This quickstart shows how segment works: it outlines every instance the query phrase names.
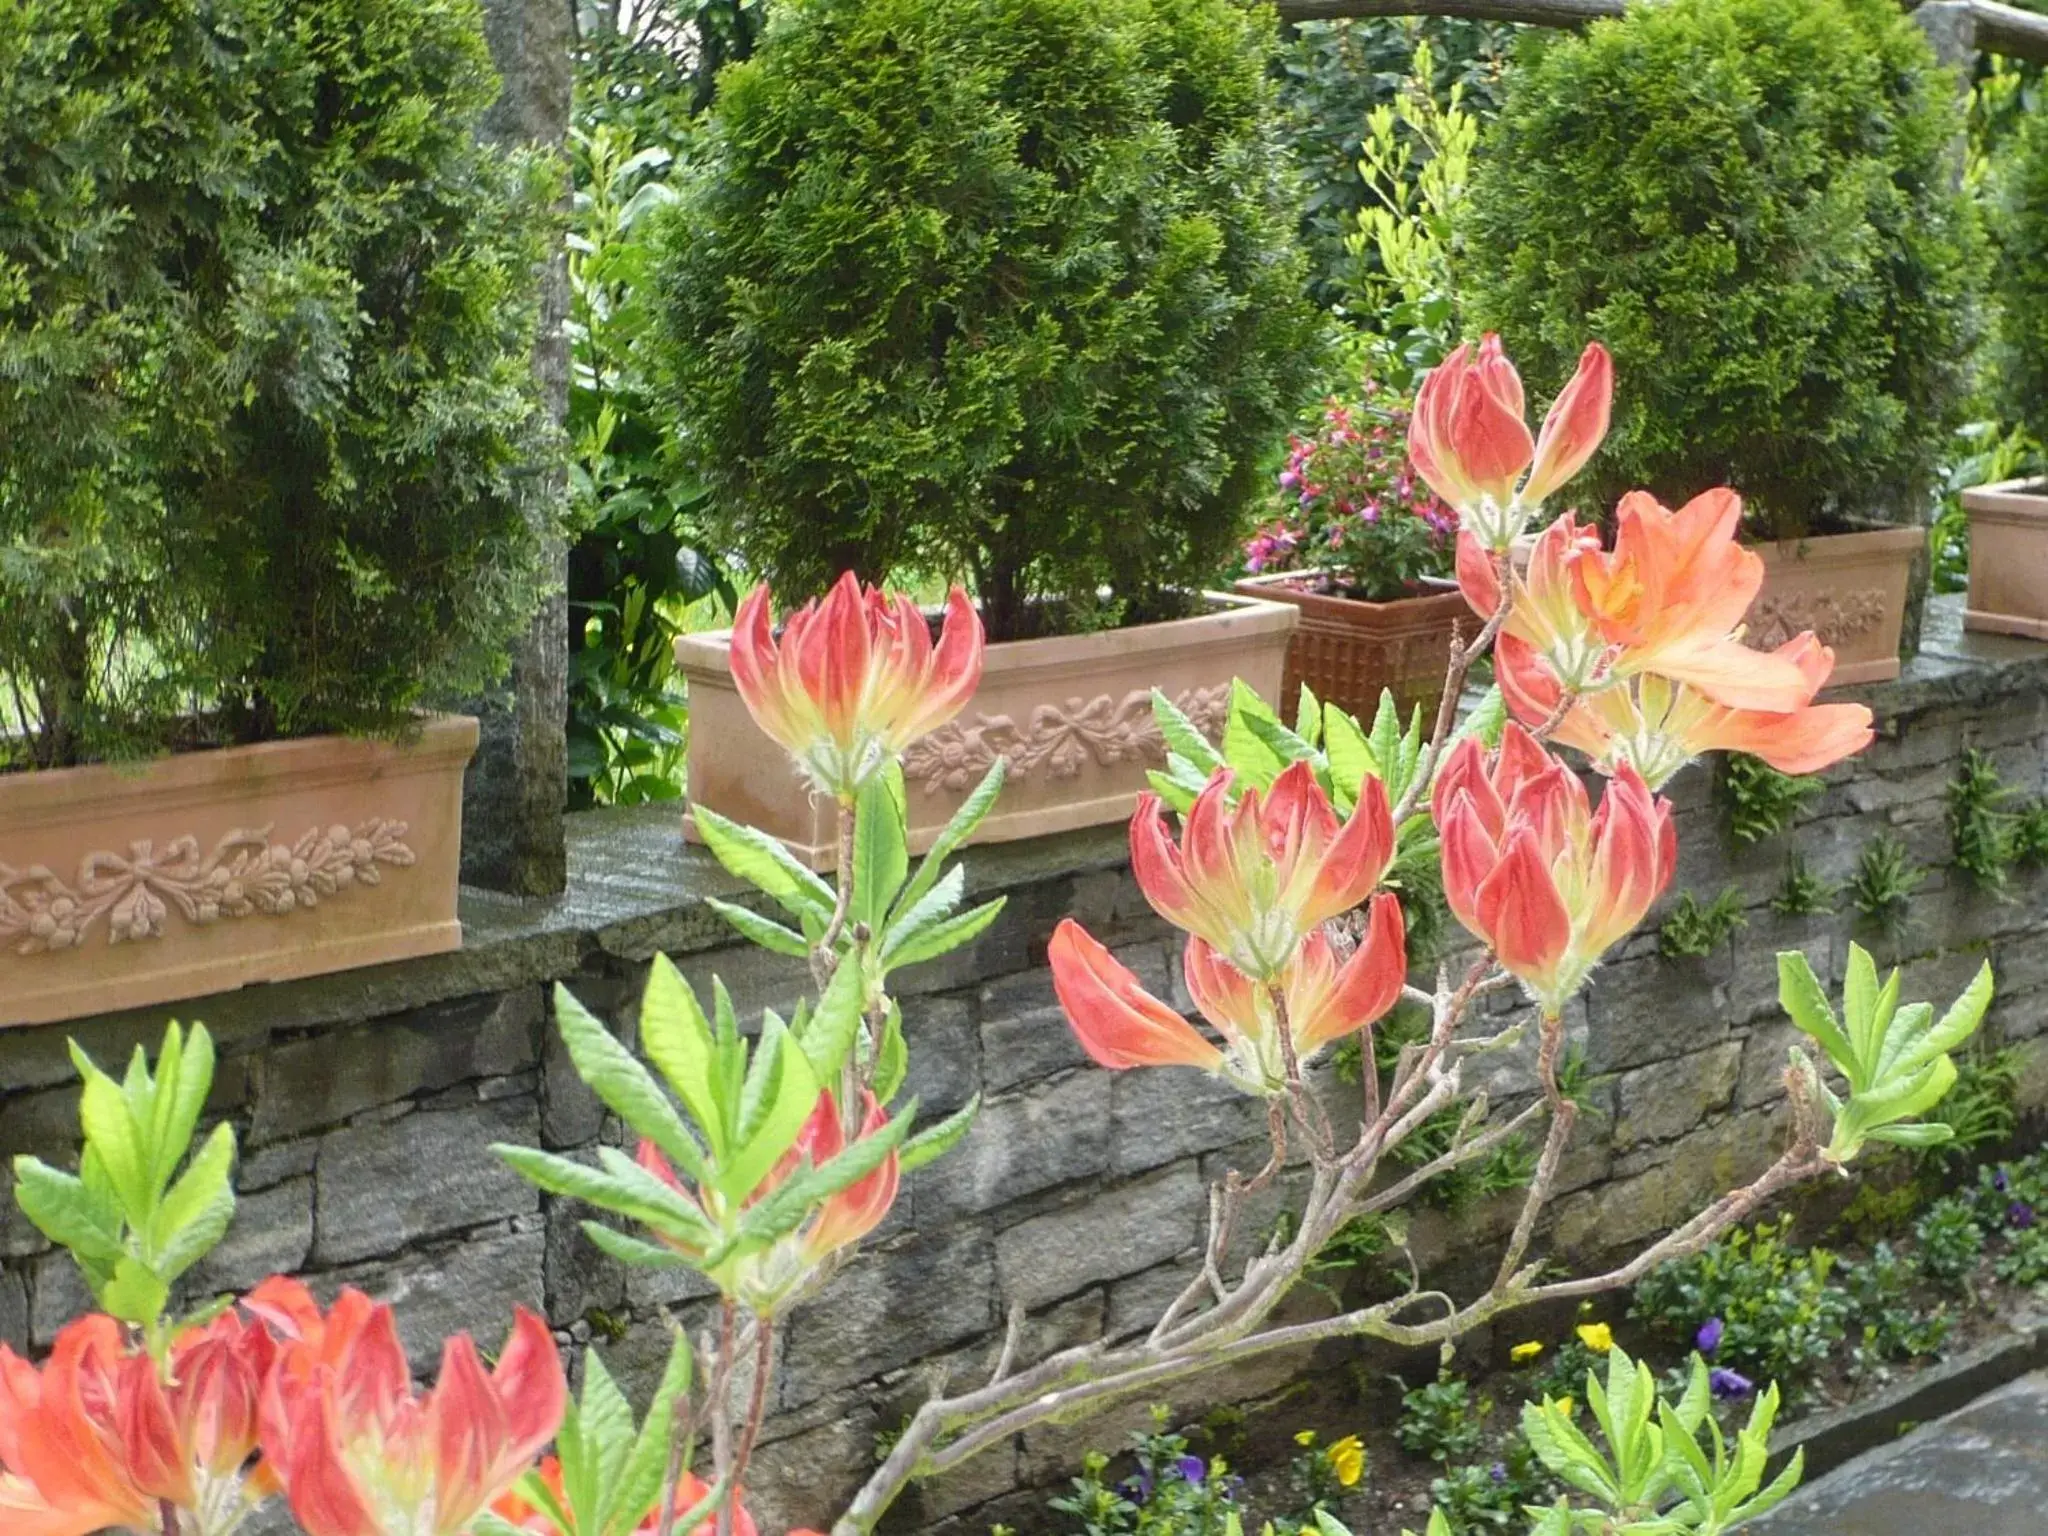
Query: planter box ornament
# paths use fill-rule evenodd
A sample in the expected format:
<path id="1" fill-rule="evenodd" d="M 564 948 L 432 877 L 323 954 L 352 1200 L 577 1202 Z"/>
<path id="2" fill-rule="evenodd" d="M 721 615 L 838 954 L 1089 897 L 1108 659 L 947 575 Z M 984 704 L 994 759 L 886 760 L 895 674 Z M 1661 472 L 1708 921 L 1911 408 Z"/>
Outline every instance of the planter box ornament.
<path id="1" fill-rule="evenodd" d="M 1747 616 L 1747 643 L 1768 651 L 1809 630 L 1836 653 L 1829 687 L 1893 680 L 1901 671 L 1900 650 L 1913 560 L 1925 544 L 1925 530 L 1906 526 L 1755 545 L 1765 564 L 1764 583 Z"/>
<path id="2" fill-rule="evenodd" d="M 321 737 L 175 755 L 137 767 L 92 766 L 0 777 L 0 1025 L 42 1022 L 199 996 L 258 982 L 304 977 L 459 948 L 462 935 L 456 911 L 462 773 L 476 747 L 478 724 L 470 717 L 439 717 L 405 743 Z"/>
<path id="3" fill-rule="evenodd" d="M 1211 592 L 1207 612 L 1188 618 L 1082 635 L 989 644 L 978 689 L 961 715 L 908 745 L 903 755 L 911 851 L 923 853 L 999 756 L 1009 768 L 999 808 L 980 825 L 976 841 L 1006 841 L 1121 821 L 1129 816 L 1151 770 L 1165 765 L 1166 747 L 1152 715 L 1151 692 L 1156 687 L 1205 730 L 1220 731 L 1234 678 L 1269 697 L 1277 695 L 1298 610 L 1284 603 Z M 691 801 L 774 835 L 812 868 L 829 870 L 837 860 L 837 808 L 810 786 L 750 715 L 730 675 L 731 633 L 679 636 L 675 658 L 689 688 L 691 719 L 688 778 Z M 686 836 L 701 842 L 693 817 L 685 817 Z"/>

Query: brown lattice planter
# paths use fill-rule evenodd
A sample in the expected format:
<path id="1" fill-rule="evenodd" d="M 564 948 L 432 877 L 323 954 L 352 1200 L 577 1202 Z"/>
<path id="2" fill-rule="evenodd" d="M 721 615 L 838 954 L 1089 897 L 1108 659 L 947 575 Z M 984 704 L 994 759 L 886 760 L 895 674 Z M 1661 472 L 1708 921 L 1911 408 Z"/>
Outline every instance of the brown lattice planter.
<path id="1" fill-rule="evenodd" d="M 958 719 L 910 746 L 905 761 L 911 846 L 922 852 L 999 755 L 1009 762 L 1005 789 L 975 840 L 1005 841 L 1113 822 L 1128 817 L 1151 769 L 1163 766 L 1166 752 L 1149 704 L 1153 687 L 1162 690 L 1212 736 L 1219 734 L 1233 678 L 1240 678 L 1268 698 L 1276 696 L 1297 611 L 1285 603 L 1208 593 L 1209 611 L 1190 618 L 1091 634 L 991 644 L 978 693 Z M 675 656 L 689 689 L 690 727 L 688 778 L 691 800 L 774 834 L 814 868 L 827 869 L 836 861 L 836 811 L 829 802 L 816 801 L 781 749 L 757 729 L 734 688 L 729 673 L 729 631 L 679 637 Z M 686 815 L 685 835 L 697 837 Z"/>
<path id="2" fill-rule="evenodd" d="M 1277 573 L 1243 579 L 1235 585 L 1238 592 L 1285 602 L 1298 609 L 1302 617 L 1290 644 L 1278 706 L 1283 717 L 1291 720 L 1304 683 L 1323 701 L 1334 703 L 1370 724 L 1384 690 L 1391 690 L 1404 719 L 1419 705 L 1429 717 L 1440 702 L 1453 629 L 1477 625 L 1455 583 L 1434 581 L 1429 594 L 1387 602 L 1367 602 L 1314 591 L 1315 576 L 1302 573 Z"/>
<path id="3" fill-rule="evenodd" d="M 1924 529 L 1906 526 L 1756 545 L 1767 569 L 1763 585 L 1747 616 L 1746 644 L 1768 651 L 1809 629 L 1834 650 L 1836 659 L 1830 686 L 1886 681 L 1899 676 L 1901 642 L 1912 564 L 1927 540 Z"/>
<path id="4" fill-rule="evenodd" d="M 477 743 L 478 723 L 470 717 L 436 717 L 405 743 L 322 737 L 176 755 L 137 766 L 94 766 L 0 776 L 0 1025 L 42 1022 L 205 995 L 253 983 L 311 976 L 453 949 L 462 941 L 457 914 L 462 775 Z"/>
<path id="5" fill-rule="evenodd" d="M 1966 629 L 2048 640 L 2048 480 L 2011 480 L 1965 490 L 1961 496 L 1970 527 L 1969 585 L 1964 621 Z"/>

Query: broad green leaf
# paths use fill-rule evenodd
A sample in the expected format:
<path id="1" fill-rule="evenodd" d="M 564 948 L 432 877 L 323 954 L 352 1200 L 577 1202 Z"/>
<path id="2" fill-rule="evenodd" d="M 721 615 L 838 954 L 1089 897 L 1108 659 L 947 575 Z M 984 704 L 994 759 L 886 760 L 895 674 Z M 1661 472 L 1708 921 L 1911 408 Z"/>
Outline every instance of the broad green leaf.
<path id="1" fill-rule="evenodd" d="M 1324 708 L 1324 741 L 1332 787 L 1337 799 L 1339 812 L 1348 816 L 1357 801 L 1366 777 L 1381 777 L 1379 764 L 1363 731 L 1351 716 L 1332 705 Z"/>
<path id="2" fill-rule="evenodd" d="M 73 1041 L 71 1051 L 82 1078 L 80 1117 L 82 1129 L 130 1225 L 140 1228 L 147 1223 L 155 1195 L 147 1153 L 122 1087 L 98 1069 Z"/>
<path id="3" fill-rule="evenodd" d="M 1286 766 L 1301 760 L 1316 763 L 1319 756 L 1314 746 L 1297 733 L 1276 720 L 1252 713 L 1244 717 L 1246 726 L 1274 756 Z"/>
<path id="4" fill-rule="evenodd" d="M 888 1104 L 900 1088 L 907 1073 L 908 1058 L 903 1033 L 901 1008 L 892 998 L 885 1017 L 882 1040 L 875 1067 L 872 1088 L 881 1104 Z"/>
<path id="5" fill-rule="evenodd" d="M 120 1210 L 94 1193 L 79 1179 L 51 1168 L 31 1155 L 14 1158 L 15 1200 L 25 1216 L 54 1243 L 82 1257 L 110 1266 L 123 1255 Z"/>
<path id="6" fill-rule="evenodd" d="M 816 1081 L 822 1085 L 837 1083 L 860 1030 L 866 998 L 865 977 L 858 951 L 842 956 L 816 1008 L 795 1032 L 805 1055 L 809 1058 Z"/>
<path id="7" fill-rule="evenodd" d="M 957 1112 L 908 1140 L 903 1149 L 899 1163 L 900 1171 L 906 1175 L 942 1156 L 956 1145 L 971 1127 L 980 1107 L 980 1095 L 976 1094 Z"/>
<path id="8" fill-rule="evenodd" d="M 1007 897 L 999 897 L 925 929 L 919 934 L 883 950 L 883 964 L 891 969 L 917 964 L 954 950 L 978 937 L 995 919 L 1006 903 Z"/>
<path id="9" fill-rule="evenodd" d="M 581 1222 L 582 1230 L 595 1246 L 612 1257 L 635 1267 L 665 1269 L 684 1267 L 685 1261 L 678 1255 L 667 1249 L 626 1235 L 595 1221 Z"/>
<path id="10" fill-rule="evenodd" d="M 836 896 L 830 885 L 796 859 L 781 842 L 763 832 L 726 818 L 697 801 L 690 807 L 693 821 L 706 846 L 730 873 L 753 884 L 795 914 L 828 917 L 836 905 Z"/>
<path id="11" fill-rule="evenodd" d="M 1007 759 L 997 756 L 982 779 L 935 839 L 911 880 L 897 900 L 889 925 L 892 931 L 901 926 L 909 913 L 921 906 L 930 891 L 946 876 L 945 862 L 978 828 L 996 802 L 1007 776 Z"/>
<path id="12" fill-rule="evenodd" d="M 883 954 L 914 941 L 927 930 L 941 922 L 957 908 L 964 895 L 965 869 L 956 865 L 913 905 L 892 920 L 881 947 Z"/>
<path id="13" fill-rule="evenodd" d="M 1322 707 L 1313 692 L 1305 682 L 1299 688 L 1295 734 L 1313 750 L 1320 745 L 1323 730 Z"/>
<path id="14" fill-rule="evenodd" d="M 739 1201 L 753 1193 L 793 1144 L 818 1102 L 821 1086 L 803 1050 L 793 1045 L 790 1034 L 770 1014 L 765 1024 L 744 1091 L 741 1132 L 730 1155 L 718 1168 L 716 1186 L 728 1200 Z"/>
<path id="15" fill-rule="evenodd" d="M 579 1076 L 605 1104 L 641 1136 L 654 1142 L 695 1184 L 710 1182 L 704 1153 L 652 1076 L 564 986 L 557 984 L 554 994 L 557 1025 Z"/>
<path id="16" fill-rule="evenodd" d="M 1224 759 L 1188 717 L 1161 691 L 1155 688 L 1151 695 L 1153 715 L 1170 752 L 1183 758 L 1201 779 L 1205 780 L 1226 764 Z"/>
<path id="17" fill-rule="evenodd" d="M 164 1049 L 159 1058 L 158 1091 L 153 1107 L 152 1133 L 158 1161 L 153 1174 L 157 1189 L 164 1189 L 189 1148 L 214 1080 L 216 1063 L 213 1042 L 204 1026 L 195 1024 L 181 1041 L 175 1020 L 167 1028 Z M 167 1056 L 176 1062 L 173 1081 L 163 1081 L 163 1061 Z"/>
<path id="18" fill-rule="evenodd" d="M 1851 942 L 1845 970 L 1842 1018 L 1845 1032 L 1851 1043 L 1856 1071 L 1851 1071 L 1849 1062 L 1841 1064 L 1851 1077 L 1852 1086 L 1861 1087 L 1868 1081 L 1876 1066 L 1878 1038 L 1873 1034 L 1879 989 L 1874 962 L 1867 950 Z"/>
<path id="19" fill-rule="evenodd" d="M 1289 761 L 1269 745 L 1252 723 L 1256 719 L 1277 727 L 1281 724 L 1272 708 L 1241 679 L 1233 679 L 1232 687 L 1222 746 L 1223 759 L 1245 783 L 1263 792 Z"/>
<path id="20" fill-rule="evenodd" d="M 743 906 L 714 897 L 707 896 L 702 899 L 706 905 L 723 917 L 748 941 L 766 950 L 800 959 L 808 958 L 812 946 L 805 936 Z"/>
<path id="21" fill-rule="evenodd" d="M 856 809 L 849 919 L 872 933 L 880 929 L 908 874 L 907 820 L 904 802 L 904 789 L 900 768 L 892 767 L 890 772 L 874 775 L 861 790 Z"/>
<path id="22" fill-rule="evenodd" d="M 725 1156 L 730 1144 L 734 1107 L 722 1101 L 711 1027 L 690 987 L 666 955 L 657 954 L 652 962 L 642 997 L 639 1019 L 640 1048 L 674 1090 L 705 1137 L 714 1159 Z"/>
<path id="23" fill-rule="evenodd" d="M 573 1198 L 656 1229 L 700 1249 L 716 1243 L 718 1234 L 708 1218 L 673 1190 L 653 1179 L 660 1192 L 651 1192 L 639 1181 L 625 1181 L 609 1171 L 538 1149 L 500 1144 L 491 1151 L 528 1182 L 547 1193 Z"/>
<path id="24" fill-rule="evenodd" d="M 132 1256 L 124 1256 L 116 1262 L 111 1280 L 101 1288 L 98 1298 L 102 1310 L 119 1320 L 143 1327 L 154 1326 L 165 1310 L 169 1297 L 168 1282 L 148 1266 Z"/>
<path id="25" fill-rule="evenodd" d="M 1955 1050 L 1967 1041 L 1979 1028 L 1994 995 L 1994 977 L 1987 961 L 1979 969 L 1963 993 L 1924 1037 L 1903 1050 L 1893 1065 L 1896 1070 L 1910 1070 L 1937 1055 Z"/>
<path id="26" fill-rule="evenodd" d="M 176 1279 L 225 1238 L 237 1205 L 231 1179 L 237 1142 L 231 1125 L 218 1125 L 157 1209 L 150 1234 L 150 1247 L 155 1257 L 154 1267 L 167 1281 Z"/>
<path id="27" fill-rule="evenodd" d="M 670 1357 L 640 1430 L 622 1470 L 615 1496 L 610 1503 L 606 1535 L 631 1533 L 654 1510 L 659 1500 L 669 1452 L 669 1441 L 675 1404 L 690 1391 L 694 1361 L 685 1331 L 675 1327 Z"/>
<path id="28" fill-rule="evenodd" d="M 1813 1038 L 1830 1060 L 1846 1074 L 1856 1063 L 1855 1051 L 1837 1023 L 1832 1007 L 1805 956 L 1801 951 L 1785 951 L 1778 954 L 1781 1005 L 1795 1026 Z"/>

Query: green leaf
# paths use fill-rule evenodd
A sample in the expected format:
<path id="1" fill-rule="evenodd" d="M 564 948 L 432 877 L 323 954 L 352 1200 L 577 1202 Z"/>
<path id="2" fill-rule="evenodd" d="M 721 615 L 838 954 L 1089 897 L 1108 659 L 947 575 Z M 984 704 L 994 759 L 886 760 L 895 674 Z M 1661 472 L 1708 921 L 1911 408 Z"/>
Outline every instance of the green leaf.
<path id="1" fill-rule="evenodd" d="M 71 1044 L 72 1055 L 83 1079 L 79 1114 L 86 1141 L 105 1174 L 129 1224 L 139 1229 L 147 1225 L 155 1197 L 147 1151 L 123 1090 L 85 1056 L 75 1042 Z"/>
<path id="2" fill-rule="evenodd" d="M 971 1127 L 980 1107 L 980 1095 L 976 1094 L 957 1112 L 913 1137 L 905 1144 L 899 1163 L 900 1173 L 907 1175 L 941 1157 L 958 1143 Z"/>
<path id="3" fill-rule="evenodd" d="M 813 1069 L 815 1080 L 822 1085 L 836 1083 L 859 1034 L 866 998 L 865 978 L 860 955 L 856 951 L 842 956 L 818 1004 L 795 1035 Z"/>
<path id="4" fill-rule="evenodd" d="M 700 1185 L 711 1181 L 703 1152 L 653 1077 L 566 988 L 558 983 L 554 995 L 557 1025 L 579 1076 L 605 1104 L 641 1136 L 654 1142 L 691 1181 Z"/>
<path id="5" fill-rule="evenodd" d="M 21 1155 L 13 1160 L 16 1202 L 26 1217 L 51 1241 L 83 1258 L 109 1267 L 123 1255 L 120 1211 L 91 1191 L 80 1179 L 53 1169 L 33 1156 Z"/>
<path id="6" fill-rule="evenodd" d="M 734 822 L 696 801 L 690 809 L 695 826 L 706 845 L 730 873 L 755 885 L 794 914 L 828 918 L 836 904 L 836 893 L 823 879 L 798 861 L 780 841 L 756 829 Z"/>
<path id="7" fill-rule="evenodd" d="M 902 1112 L 872 1132 L 851 1143 L 822 1166 L 799 1171 L 748 1210 L 740 1224 L 739 1238 L 747 1244 L 765 1246 L 797 1228 L 813 1208 L 873 1172 L 904 1140 L 916 1112 L 914 1099 Z"/>
<path id="8" fill-rule="evenodd" d="M 1324 742 L 1331 782 L 1340 813 L 1348 816 L 1359 798 L 1366 776 L 1381 777 L 1379 766 L 1365 735 L 1354 718 L 1330 704 L 1324 708 Z"/>
<path id="9" fill-rule="evenodd" d="M 1268 744 L 1252 722 L 1256 720 L 1278 727 L 1280 722 L 1270 706 L 1241 679 L 1234 678 L 1222 745 L 1223 760 L 1249 785 L 1263 792 L 1290 760 Z"/>
<path id="10" fill-rule="evenodd" d="M 934 841 L 911 880 L 897 900 L 889 925 L 892 931 L 901 926 L 907 914 L 921 905 L 927 895 L 947 872 L 944 863 L 977 829 L 996 802 L 1007 776 L 1007 760 L 998 755 L 975 789 L 962 804 Z"/>
<path id="11" fill-rule="evenodd" d="M 660 1498 L 669 1452 L 669 1441 L 675 1403 L 690 1391 L 694 1361 L 685 1330 L 673 1328 L 673 1341 L 668 1361 L 634 1445 L 619 1477 L 616 1495 L 610 1502 L 606 1536 L 615 1530 L 621 1536 L 634 1530 L 654 1510 Z"/>
<path id="12" fill-rule="evenodd" d="M 812 946 L 804 936 L 743 906 L 706 895 L 703 900 L 706 905 L 723 917 L 748 941 L 766 950 L 800 959 L 808 958 Z"/>
<path id="13" fill-rule="evenodd" d="M 908 874 L 907 822 L 901 769 L 892 763 L 890 771 L 873 776 L 861 790 L 856 807 L 852 877 L 849 917 L 872 933 L 880 930 Z"/>
<path id="14" fill-rule="evenodd" d="M 655 955 L 642 996 L 639 1021 L 640 1048 L 674 1090 L 705 1137 L 714 1158 L 723 1157 L 729 1148 L 734 1107 L 722 1102 L 711 1027 L 689 985 L 665 955 Z"/>
<path id="15" fill-rule="evenodd" d="M 1188 717 L 1161 691 L 1155 688 L 1150 695 L 1153 715 L 1170 753 L 1183 758 L 1204 782 L 1226 764 L 1224 759 Z"/>
<path id="16" fill-rule="evenodd" d="M 155 1156 L 151 1176 L 154 1189 L 164 1189 L 189 1149 L 215 1076 L 215 1055 L 211 1038 L 203 1026 L 197 1025 L 181 1039 L 179 1025 L 173 1020 L 167 1027 L 158 1062 L 157 1089 L 152 1106 L 150 1138 Z"/>
<path id="17" fill-rule="evenodd" d="M 101 1289 L 98 1299 L 102 1310 L 121 1321 L 144 1327 L 154 1326 L 166 1308 L 169 1296 L 168 1281 L 134 1256 L 124 1256 L 115 1263 L 112 1279 Z"/>
<path id="18" fill-rule="evenodd" d="M 155 1268 L 167 1281 L 176 1279 L 223 1240 L 233 1219 L 237 1201 L 230 1181 L 237 1147 L 233 1126 L 222 1122 L 215 1129 L 157 1209 L 150 1234 L 150 1250 L 155 1256 Z"/>
<path id="19" fill-rule="evenodd" d="M 1304 682 L 1298 692 L 1295 734 L 1313 750 L 1320 745 L 1323 730 L 1322 709 L 1320 703 L 1308 685 Z"/>
<path id="20" fill-rule="evenodd" d="M 907 1075 L 907 1049 L 904 1039 L 900 1006 L 891 998 L 885 1018 L 882 1040 L 877 1059 L 872 1087 L 879 1101 L 885 1105 L 891 1101 Z"/>
<path id="21" fill-rule="evenodd" d="M 894 969 L 920 963 L 956 949 L 978 937 L 1003 910 L 1007 897 L 999 897 L 925 929 L 920 933 L 885 947 L 882 957 L 885 968 Z"/>
<path id="22" fill-rule="evenodd" d="M 1832 1008 L 1804 954 L 1798 951 L 1778 952 L 1781 1005 L 1795 1026 L 1813 1038 L 1832 1062 L 1846 1074 L 1855 1063 L 1855 1052 L 1838 1025 Z"/>
<path id="23" fill-rule="evenodd" d="M 662 1269 L 690 1267 L 682 1257 L 665 1248 L 630 1237 L 595 1221 L 581 1222 L 582 1230 L 595 1246 L 612 1257 L 635 1267 Z"/>
<path id="24" fill-rule="evenodd" d="M 491 1150 L 512 1169 L 543 1192 L 578 1199 L 594 1207 L 637 1221 L 698 1249 L 708 1249 L 717 1243 L 719 1232 L 700 1210 L 644 1170 L 638 1170 L 656 1188 L 651 1190 L 640 1180 L 621 1178 L 613 1172 L 538 1149 L 498 1143 Z"/>
<path id="25" fill-rule="evenodd" d="M 912 906 L 893 920 L 880 947 L 884 953 L 912 942 L 927 930 L 942 921 L 956 909 L 964 895 L 965 869 L 956 865 Z"/>
<path id="26" fill-rule="evenodd" d="M 728 1200 L 738 1202 L 752 1194 L 791 1147 L 816 1106 L 821 1086 L 803 1050 L 793 1045 L 791 1035 L 772 1015 L 768 1015 L 743 1094 L 741 1132 L 730 1155 L 717 1170 L 716 1187 Z"/>

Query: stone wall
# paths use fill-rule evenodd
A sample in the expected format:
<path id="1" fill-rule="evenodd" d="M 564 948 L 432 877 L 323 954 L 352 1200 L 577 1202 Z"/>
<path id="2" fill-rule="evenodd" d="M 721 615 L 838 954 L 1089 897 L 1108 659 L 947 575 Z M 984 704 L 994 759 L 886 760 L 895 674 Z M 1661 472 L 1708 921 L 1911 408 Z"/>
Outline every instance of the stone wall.
<path id="1" fill-rule="evenodd" d="M 628 1032 L 646 959 L 666 950 L 697 984 L 720 972 L 744 1009 L 790 1004 L 804 981 L 794 964 L 735 947 L 698 898 L 731 885 L 679 842 L 671 810 L 573 818 L 569 891 L 546 903 L 473 896 L 461 954 L 0 1036 L 0 1152 L 68 1157 L 74 1136 L 67 1033 L 105 1062 L 156 1036 L 167 1015 L 206 1021 L 224 1052 L 213 1108 L 242 1131 L 241 1217 L 195 1285 L 230 1289 L 280 1269 L 390 1297 L 422 1371 L 445 1332 L 468 1326 L 495 1345 L 513 1303 L 542 1306 L 566 1342 L 598 1344 L 629 1383 L 646 1384 L 666 1347 L 660 1315 L 701 1316 L 700 1289 L 611 1265 L 586 1243 L 572 1208 L 540 1198 L 490 1157 L 494 1141 L 582 1149 L 607 1133 L 604 1114 L 569 1070 L 547 1019 L 556 980 Z M 975 853 L 970 884 L 1010 892 L 1007 915 L 973 949 L 903 977 L 915 1090 L 933 1115 L 984 1094 L 980 1123 L 949 1161 L 914 1178 L 885 1229 L 824 1298 L 796 1315 L 754 1498 L 766 1517 L 822 1521 L 932 1377 L 985 1370 L 1009 1302 L 1033 1309 L 1032 1348 L 1146 1325 L 1188 1272 L 1213 1176 L 1262 1154 L 1259 1116 L 1194 1073 L 1094 1071 L 1063 1027 L 1042 961 L 1053 923 L 1072 912 L 1166 995 L 1181 995 L 1167 930 L 1145 908 L 1123 865 L 1121 828 Z M 1669 962 L 1649 926 L 1601 973 L 1570 1021 L 1594 1074 L 1594 1104 L 1554 1209 L 1556 1244 L 1583 1257 L 1649 1236 L 1771 1156 L 1788 1028 L 1775 1011 L 1774 950 L 1796 945 L 1837 978 L 1853 931 L 1849 917 L 1781 918 L 1768 909 L 1792 845 L 1824 879 L 1846 881 L 1869 838 L 1890 831 L 1930 870 L 1902 938 L 1872 943 L 1909 965 L 1908 994 L 1948 998 L 1987 953 L 2000 972 L 1994 1029 L 2028 1050 L 2027 1101 L 2048 1104 L 2048 877 L 2020 874 L 2006 900 L 1978 893 L 1950 864 L 1944 793 L 1965 747 L 1985 749 L 2020 791 L 2048 790 L 2048 647 L 1961 637 L 1952 601 L 1936 602 L 1927 650 L 1899 683 L 1867 691 L 1882 720 L 1879 744 L 1834 775 L 1791 839 L 1733 852 L 1701 771 L 1679 781 L 1683 888 L 1707 900 L 1731 883 L 1741 889 L 1749 923 L 1714 957 Z M 1112 1425 L 1031 1434 L 923 1496 L 904 1523 L 1016 1519 L 1068 1470 L 1079 1446 L 1115 1438 Z M 69 1267 L 0 1199 L 0 1339 L 42 1346 L 83 1301 Z M 1412 1240 L 1425 1266 L 1478 1256 L 1502 1210 L 1417 1220 Z M 1193 1392 L 1255 1397 L 1302 1364 L 1282 1359 Z M 1527 1090 L 1509 1061 L 1492 1073 L 1499 1103 Z"/>

